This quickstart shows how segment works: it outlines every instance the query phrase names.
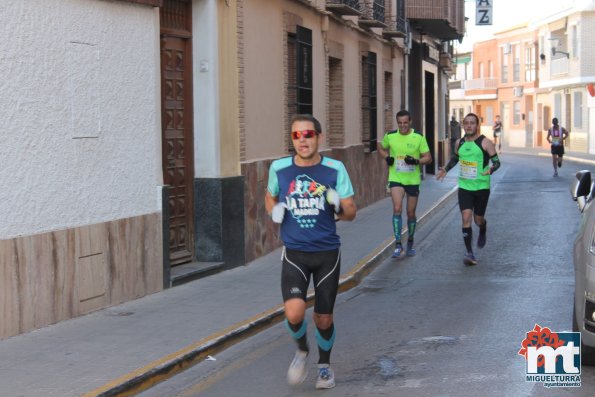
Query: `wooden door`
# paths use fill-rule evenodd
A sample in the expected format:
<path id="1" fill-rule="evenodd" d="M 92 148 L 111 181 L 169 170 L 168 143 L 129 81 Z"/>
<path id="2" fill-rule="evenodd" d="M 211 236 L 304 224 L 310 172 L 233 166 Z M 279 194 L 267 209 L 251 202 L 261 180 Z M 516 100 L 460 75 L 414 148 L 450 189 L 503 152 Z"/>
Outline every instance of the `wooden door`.
<path id="1" fill-rule="evenodd" d="M 194 174 L 193 163 L 192 93 L 191 33 L 190 28 L 191 2 L 187 0 L 165 0 L 160 12 L 161 28 L 161 47 L 162 147 L 164 183 L 170 186 L 168 202 L 169 214 L 169 228 L 170 238 L 169 242 L 170 262 L 174 265 L 190 261 L 194 258 L 193 248 L 194 242 L 193 185 Z"/>

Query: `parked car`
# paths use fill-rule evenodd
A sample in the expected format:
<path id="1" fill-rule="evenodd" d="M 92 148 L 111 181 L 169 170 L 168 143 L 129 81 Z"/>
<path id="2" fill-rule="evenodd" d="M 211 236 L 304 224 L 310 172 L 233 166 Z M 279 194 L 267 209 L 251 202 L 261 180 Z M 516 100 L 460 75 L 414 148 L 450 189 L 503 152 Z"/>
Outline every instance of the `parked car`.
<path id="1" fill-rule="evenodd" d="M 572 197 L 578 203 L 578 207 L 582 214 L 579 230 L 574 244 L 573 257 L 575 276 L 575 286 L 573 320 L 573 331 L 581 333 L 581 360 L 583 365 L 595 365 L 595 205 L 593 183 L 590 171 L 585 170 L 576 172 L 576 180 L 572 183 L 571 190 Z"/>

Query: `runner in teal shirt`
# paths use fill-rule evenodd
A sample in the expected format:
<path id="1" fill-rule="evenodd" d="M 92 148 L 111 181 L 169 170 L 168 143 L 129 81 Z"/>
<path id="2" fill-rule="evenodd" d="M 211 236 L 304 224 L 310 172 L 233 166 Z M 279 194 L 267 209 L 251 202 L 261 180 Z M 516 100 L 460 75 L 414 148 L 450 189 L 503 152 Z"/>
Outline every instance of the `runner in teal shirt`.
<path id="1" fill-rule="evenodd" d="M 304 381 L 307 375 L 309 347 L 307 340 L 306 313 L 310 280 L 314 283 L 314 303 L 313 316 L 319 356 L 316 389 L 327 389 L 335 386 L 334 372 L 330 365 L 330 357 L 336 336 L 333 313 L 340 277 L 340 240 L 337 234 L 335 220 L 349 221 L 354 219 L 357 211 L 354 199 L 354 191 L 344 163 L 319 154 L 319 144 L 323 142 L 321 124 L 313 115 L 299 114 L 293 117 L 291 123 L 291 139 L 295 155 L 273 161 L 270 168 L 267 190 L 265 196 L 265 206 L 273 221 L 281 225 L 281 237 L 284 244 L 281 269 L 281 287 L 287 328 L 297 345 L 297 350 L 287 372 L 287 380 L 290 385 L 296 385 Z"/>

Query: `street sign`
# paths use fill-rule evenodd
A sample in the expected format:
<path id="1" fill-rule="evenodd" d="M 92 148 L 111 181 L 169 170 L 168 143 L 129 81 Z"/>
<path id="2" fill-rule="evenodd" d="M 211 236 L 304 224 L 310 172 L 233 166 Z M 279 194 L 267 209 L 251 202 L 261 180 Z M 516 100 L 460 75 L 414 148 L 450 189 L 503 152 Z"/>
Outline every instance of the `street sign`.
<path id="1" fill-rule="evenodd" d="M 493 0 L 476 0 L 476 25 L 492 25 L 492 6 Z"/>

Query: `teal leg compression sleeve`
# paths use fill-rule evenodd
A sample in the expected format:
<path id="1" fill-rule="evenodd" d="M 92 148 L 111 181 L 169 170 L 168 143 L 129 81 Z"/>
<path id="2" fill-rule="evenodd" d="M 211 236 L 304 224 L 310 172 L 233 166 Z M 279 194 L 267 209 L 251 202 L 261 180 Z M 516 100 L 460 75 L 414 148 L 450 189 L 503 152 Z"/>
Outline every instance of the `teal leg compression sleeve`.
<path id="1" fill-rule="evenodd" d="M 298 324 L 291 324 L 285 318 L 285 324 L 290 334 L 296 341 L 300 350 L 304 351 L 308 351 L 307 337 L 306 333 L 307 329 L 307 323 L 305 320 Z"/>
<path id="2" fill-rule="evenodd" d="M 332 324 L 328 329 L 322 330 L 317 327 L 315 333 L 318 345 L 319 355 L 319 364 L 330 364 L 330 355 L 332 348 L 334 344 L 336 334 L 334 324 Z"/>
<path id="3" fill-rule="evenodd" d="M 413 241 L 414 236 L 416 228 L 416 224 L 417 224 L 416 218 L 411 218 L 413 219 L 408 219 L 408 239 L 409 241 Z"/>
<path id="4" fill-rule="evenodd" d="M 393 215 L 393 228 L 396 242 L 399 243 L 401 240 L 402 220 L 402 219 L 401 215 Z"/>

